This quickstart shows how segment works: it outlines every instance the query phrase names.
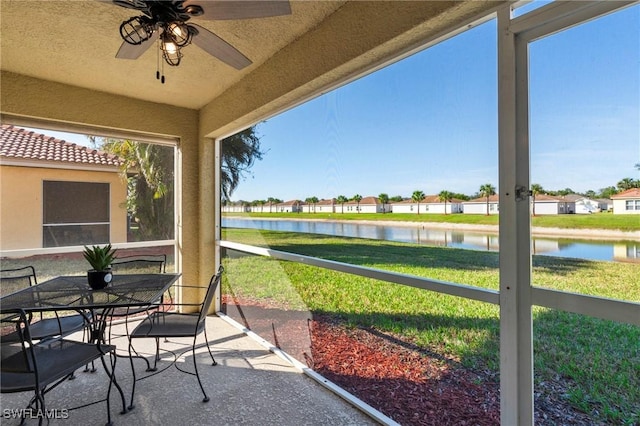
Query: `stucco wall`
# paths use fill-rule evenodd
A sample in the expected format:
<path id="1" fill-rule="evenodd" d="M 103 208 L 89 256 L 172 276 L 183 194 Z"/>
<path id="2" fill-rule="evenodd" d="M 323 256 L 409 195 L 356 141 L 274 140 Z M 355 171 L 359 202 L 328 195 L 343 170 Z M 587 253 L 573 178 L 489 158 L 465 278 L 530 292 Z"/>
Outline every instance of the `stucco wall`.
<path id="1" fill-rule="evenodd" d="M 640 210 L 628 210 L 626 209 L 626 205 L 627 199 L 614 199 L 612 203 L 613 205 L 613 213 L 616 214 L 633 214 L 640 215 Z"/>
<path id="2" fill-rule="evenodd" d="M 177 217 L 177 270 L 182 272 L 182 281 L 195 284 L 208 283 L 211 274 L 215 272 L 213 237 L 214 215 L 205 215 L 201 218 L 201 192 L 207 195 L 207 211 L 212 212 L 211 204 L 214 182 L 212 158 L 210 154 L 212 144 L 199 137 L 199 126 L 198 111 L 164 104 L 149 102 L 52 82 L 3 71 L 0 101 L 3 123 L 81 132 L 81 129 L 105 129 L 105 133 L 113 131 L 144 139 L 144 136 L 171 138 L 176 141 L 178 149 L 178 173 L 177 190 L 180 208 Z M 202 294 L 184 294 L 184 302 L 193 302 L 201 299 Z M 167 102 L 171 102 L 170 92 L 159 84 L 158 90 L 167 90 Z"/>
<path id="3" fill-rule="evenodd" d="M 535 215 L 555 215 L 559 213 L 559 208 L 558 203 L 536 202 L 535 205 Z"/>
<path id="4" fill-rule="evenodd" d="M 110 183 L 110 243 L 126 242 L 127 238 L 126 224 L 127 220 L 127 213 L 122 204 L 126 199 L 126 183 L 122 181 L 117 172 L 104 172 L 9 166 L 0 166 L 0 196 L 2 201 L 0 205 L 0 250 L 12 250 L 41 248 L 43 244 L 43 181 L 47 180 Z"/>

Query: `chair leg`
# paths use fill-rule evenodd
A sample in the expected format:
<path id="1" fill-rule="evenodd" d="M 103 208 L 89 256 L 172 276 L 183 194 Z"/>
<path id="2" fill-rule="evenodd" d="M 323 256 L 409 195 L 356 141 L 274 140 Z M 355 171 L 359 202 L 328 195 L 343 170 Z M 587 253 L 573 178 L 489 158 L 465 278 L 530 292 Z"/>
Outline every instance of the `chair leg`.
<path id="1" fill-rule="evenodd" d="M 110 375 L 110 379 L 106 400 L 107 410 L 107 414 L 108 420 L 106 426 L 110 426 L 112 425 L 111 418 L 110 396 L 115 376 L 115 353 L 114 356 L 114 361 L 112 361 L 112 372 Z"/>
<path id="2" fill-rule="evenodd" d="M 156 367 L 157 363 L 160 359 L 159 351 L 160 349 L 160 345 L 159 338 L 155 338 L 156 345 L 156 349 L 154 363 L 154 370 L 152 371 L 156 371 L 157 369 Z"/>
<path id="3" fill-rule="evenodd" d="M 212 364 L 213 366 L 217 365 L 217 363 L 213 355 L 209 344 L 209 340 L 207 336 L 206 328 L 206 324 L 204 330 L 204 332 L 205 340 L 208 351 L 212 360 Z"/>
<path id="4" fill-rule="evenodd" d="M 36 393 L 35 397 L 36 401 L 36 410 L 40 410 L 43 412 L 41 413 L 46 413 L 46 407 L 44 397 L 44 389 L 36 389 L 35 393 Z M 44 416 L 39 416 L 39 420 L 38 425 L 40 426 L 43 424 L 43 420 Z"/>
<path id="5" fill-rule="evenodd" d="M 192 351 L 194 366 L 195 371 L 198 382 L 201 389 L 204 395 L 203 402 L 209 402 L 209 399 L 210 400 L 205 391 L 198 372 L 196 356 L 195 348 L 196 344 L 196 339 L 194 336 L 194 343 L 193 341 Z"/>
<path id="6" fill-rule="evenodd" d="M 132 410 L 135 406 L 133 402 L 135 390 L 136 382 L 136 378 L 135 369 L 133 361 L 132 350 L 132 340 L 133 339 L 129 338 L 129 348 L 128 346 L 129 353 L 129 357 L 132 373 L 133 380 L 132 381 L 132 387 L 131 398 L 130 403 L 128 407 L 129 410 Z"/>

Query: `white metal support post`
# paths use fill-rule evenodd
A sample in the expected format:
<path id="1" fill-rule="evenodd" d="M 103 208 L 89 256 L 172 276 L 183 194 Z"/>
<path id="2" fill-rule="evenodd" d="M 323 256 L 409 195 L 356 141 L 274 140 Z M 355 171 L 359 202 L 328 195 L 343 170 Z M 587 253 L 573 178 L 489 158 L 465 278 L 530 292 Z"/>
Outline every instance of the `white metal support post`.
<path id="1" fill-rule="evenodd" d="M 214 196 L 214 211 L 210 213 L 214 216 L 214 225 L 215 229 L 214 234 L 214 239 L 215 251 L 214 260 L 216 268 L 221 264 L 222 260 L 220 243 L 221 237 L 221 182 L 222 152 L 222 139 L 216 139 L 211 142 L 214 144 Z M 218 286 L 214 308 L 216 312 L 221 310 L 221 286 Z"/>
<path id="2" fill-rule="evenodd" d="M 524 55 L 515 34 L 510 30 L 512 13 L 510 5 L 498 11 L 498 78 L 499 154 L 499 203 L 500 219 L 499 228 L 500 250 L 500 374 L 501 400 L 501 425 L 533 425 L 533 360 L 532 337 L 530 220 L 528 191 L 529 185 L 529 159 L 526 43 Z"/>

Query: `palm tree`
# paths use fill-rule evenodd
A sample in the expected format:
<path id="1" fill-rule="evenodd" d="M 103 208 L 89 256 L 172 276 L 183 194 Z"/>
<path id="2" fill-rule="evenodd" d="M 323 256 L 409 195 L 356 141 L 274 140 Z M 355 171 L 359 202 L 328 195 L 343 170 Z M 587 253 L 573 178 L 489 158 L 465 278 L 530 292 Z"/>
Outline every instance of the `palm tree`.
<path id="1" fill-rule="evenodd" d="M 487 184 L 481 185 L 479 192 L 481 196 L 486 197 L 486 215 L 489 215 L 489 200 L 490 196 L 495 195 L 495 188 L 492 184 L 488 183 Z"/>
<path id="2" fill-rule="evenodd" d="M 94 138 L 91 142 L 97 146 L 101 145 L 102 150 L 116 155 L 123 160 L 120 171 L 127 182 L 127 194 L 126 205 L 127 211 L 139 224 L 139 237 L 143 240 L 160 240 L 173 238 L 174 230 L 174 212 L 173 194 L 174 180 L 173 167 L 174 159 L 173 150 L 162 146 L 127 140 L 105 138 L 98 141 Z M 129 173 L 135 170 L 135 174 Z"/>
<path id="3" fill-rule="evenodd" d="M 269 211 L 271 214 L 272 210 L 272 206 L 275 199 L 272 197 L 268 197 L 267 200 L 266 200 L 269 205 Z"/>
<path id="4" fill-rule="evenodd" d="M 599 197 L 601 198 L 605 198 L 607 199 L 612 197 L 610 196 L 617 194 L 618 192 L 616 188 L 612 186 L 608 186 L 610 187 L 602 188 L 600 190 Z"/>
<path id="5" fill-rule="evenodd" d="M 385 212 L 385 205 L 389 202 L 389 198 L 388 194 L 384 193 L 380 193 L 378 197 L 379 201 L 382 203 L 383 207 L 383 215 Z"/>
<path id="6" fill-rule="evenodd" d="M 357 205 L 357 212 L 360 213 L 360 211 L 359 204 L 363 197 L 361 195 L 357 194 L 352 197 L 353 202 L 354 201 L 356 201 Z"/>
<path id="7" fill-rule="evenodd" d="M 221 141 L 221 180 L 222 198 L 229 199 L 246 174 L 250 173 L 250 170 L 256 161 L 261 160 L 264 153 L 261 149 L 259 136 L 256 133 L 256 126 L 253 126 L 226 138 Z"/>
<path id="8" fill-rule="evenodd" d="M 620 191 L 624 191 L 633 188 L 639 187 L 640 185 L 640 181 L 635 181 L 634 179 L 630 178 L 624 178 L 617 183 L 617 187 Z"/>
<path id="9" fill-rule="evenodd" d="M 415 190 L 417 191 L 414 191 L 411 198 L 414 203 L 417 203 L 417 214 L 419 214 L 419 204 L 425 197 L 424 193 L 421 191 L 419 190 Z"/>
<path id="10" fill-rule="evenodd" d="M 341 206 L 341 213 L 344 213 L 344 202 L 345 204 L 348 200 L 348 198 L 347 197 L 343 195 L 339 195 L 336 200 Z"/>
<path id="11" fill-rule="evenodd" d="M 540 184 L 533 184 L 531 185 L 532 203 L 532 215 L 536 217 L 535 208 L 535 204 L 536 196 L 540 194 L 544 194 L 545 192 L 543 188 Z"/>
<path id="12" fill-rule="evenodd" d="M 452 200 L 454 194 L 446 190 L 442 190 L 438 195 L 438 199 L 442 202 L 444 202 L 444 208 L 445 216 L 447 213 L 447 202 Z"/>
<path id="13" fill-rule="evenodd" d="M 305 202 L 309 204 L 313 207 L 313 213 L 317 212 L 316 211 L 315 205 L 319 200 L 316 196 L 312 196 L 305 199 Z M 311 213 L 311 208 L 310 211 Z"/>

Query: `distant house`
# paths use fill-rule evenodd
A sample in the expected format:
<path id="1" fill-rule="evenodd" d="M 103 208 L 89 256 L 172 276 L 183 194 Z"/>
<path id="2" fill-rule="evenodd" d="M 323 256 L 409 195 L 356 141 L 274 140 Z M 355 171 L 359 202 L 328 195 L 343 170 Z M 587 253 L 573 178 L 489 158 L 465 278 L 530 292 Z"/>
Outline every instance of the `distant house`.
<path id="1" fill-rule="evenodd" d="M 122 162 L 117 156 L 9 125 L 1 125 L 0 130 L 0 190 L 2 194 L 0 230 L 0 246 L 3 251 L 94 244 L 127 242 L 127 213 L 126 208 L 127 184 L 118 174 Z"/>
<path id="2" fill-rule="evenodd" d="M 251 206 L 247 202 L 243 201 L 236 201 L 234 202 L 229 202 L 225 204 L 221 207 L 221 211 L 227 213 L 231 212 L 236 213 L 243 213 L 251 211 Z"/>
<path id="3" fill-rule="evenodd" d="M 609 212 L 613 210 L 613 201 L 610 199 L 597 199 L 593 201 L 596 201 L 598 205 L 599 211 L 604 212 Z"/>
<path id="4" fill-rule="evenodd" d="M 462 202 L 463 210 L 464 214 L 499 214 L 499 199 L 498 195 L 490 195 L 488 202 L 488 212 L 487 209 L 487 197 L 481 197 L 471 200 Z"/>
<path id="5" fill-rule="evenodd" d="M 439 199 L 438 195 L 429 195 L 422 199 L 420 203 L 416 203 L 409 199 L 394 203 L 390 206 L 393 213 L 409 213 L 420 214 L 425 213 L 438 214 L 463 213 L 462 200 L 454 199 L 445 203 Z M 418 204 L 419 204 L 419 212 L 418 209 Z"/>
<path id="6" fill-rule="evenodd" d="M 575 201 L 575 214 L 589 214 L 596 213 L 601 211 L 600 204 L 598 201 L 585 197 L 581 197 Z"/>
<path id="7" fill-rule="evenodd" d="M 421 202 L 420 211 L 427 213 L 449 214 L 454 213 L 462 213 L 462 200 L 457 199 L 453 199 L 447 202 L 441 201 L 438 195 L 429 195 L 424 198 Z"/>
<path id="8" fill-rule="evenodd" d="M 300 200 L 291 200 L 285 202 L 279 203 L 275 205 L 275 212 L 281 213 L 284 212 L 288 212 L 295 213 L 300 212 L 303 204 Z"/>
<path id="9" fill-rule="evenodd" d="M 407 199 L 402 201 L 391 203 L 390 207 L 392 213 L 412 213 L 417 214 L 418 204 L 414 202 L 410 199 Z"/>
<path id="10" fill-rule="evenodd" d="M 369 196 L 364 198 L 358 203 L 355 201 L 349 201 L 344 204 L 344 212 L 347 213 L 383 213 L 383 206 L 377 197 Z"/>
<path id="11" fill-rule="evenodd" d="M 568 213 L 583 214 L 589 214 L 596 213 L 601 211 L 600 205 L 597 201 L 584 196 L 579 194 L 569 194 L 559 198 L 567 204 L 565 209 Z"/>
<path id="12" fill-rule="evenodd" d="M 544 194 L 540 194 L 535 197 L 535 208 L 533 205 L 534 202 L 532 198 L 532 214 L 534 211 L 536 215 L 546 215 L 569 214 L 575 213 L 575 202 L 568 200 L 563 197 L 553 196 Z"/>
<path id="13" fill-rule="evenodd" d="M 632 188 L 612 196 L 611 198 L 613 202 L 613 214 L 640 214 L 640 188 Z"/>
<path id="14" fill-rule="evenodd" d="M 331 198 L 333 199 L 325 199 L 321 200 L 317 203 L 316 204 L 316 211 L 319 213 L 335 213 L 336 209 L 336 205 L 335 207 L 336 202 L 335 198 Z"/>

